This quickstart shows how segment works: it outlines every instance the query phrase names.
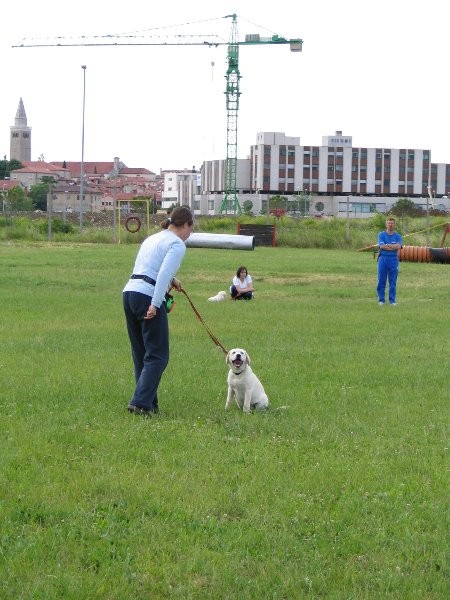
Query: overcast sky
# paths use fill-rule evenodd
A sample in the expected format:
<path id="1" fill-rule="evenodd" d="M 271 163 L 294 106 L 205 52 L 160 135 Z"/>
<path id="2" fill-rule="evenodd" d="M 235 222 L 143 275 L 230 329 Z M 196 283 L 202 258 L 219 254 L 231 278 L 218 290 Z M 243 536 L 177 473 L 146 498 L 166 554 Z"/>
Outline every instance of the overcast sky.
<path id="1" fill-rule="evenodd" d="M 238 158 L 246 158 L 258 132 L 277 131 L 299 137 L 302 145 L 321 145 L 323 135 L 333 135 L 337 129 L 353 137 L 353 146 L 431 149 L 433 162 L 450 162 L 449 125 L 450 87 L 449 64 L 450 53 L 447 0 L 291 0 L 276 2 L 201 0 L 171 0 L 166 2 L 143 0 L 80 0 L 76 3 L 47 0 L 23 0 L 19 3 L 4 2 L 2 6 L 0 124 L 0 156 L 9 158 L 9 135 L 21 96 L 32 132 L 32 161 L 43 155 L 46 161 L 80 161 L 82 142 L 83 68 L 86 64 L 84 161 L 110 161 L 117 155 L 128 167 L 144 167 L 153 171 L 199 167 L 204 160 L 225 158 L 227 125 L 225 99 L 226 45 L 217 48 L 181 46 L 11 48 L 25 39 L 59 37 L 79 41 L 79 36 L 130 33 L 133 37 L 147 32 L 153 35 L 199 33 L 205 40 L 211 33 L 228 42 L 232 21 L 222 17 L 237 12 L 240 40 L 248 33 L 304 39 L 303 53 L 291 53 L 288 46 L 240 47 L 241 92 L 238 123 Z"/>

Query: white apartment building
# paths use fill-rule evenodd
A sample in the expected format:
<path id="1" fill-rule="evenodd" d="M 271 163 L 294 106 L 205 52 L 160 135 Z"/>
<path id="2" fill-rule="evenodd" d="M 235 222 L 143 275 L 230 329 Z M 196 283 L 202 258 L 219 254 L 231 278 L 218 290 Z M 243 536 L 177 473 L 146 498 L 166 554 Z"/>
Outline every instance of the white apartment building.
<path id="1" fill-rule="evenodd" d="M 433 205 L 449 211 L 450 181 L 450 164 L 431 163 L 431 151 L 427 149 L 403 149 L 354 147 L 352 137 L 337 130 L 334 135 L 322 137 L 322 146 L 302 146 L 299 137 L 290 137 L 281 132 L 265 132 L 257 134 L 256 144 L 250 147 L 250 158 L 238 160 L 237 191 L 241 205 L 247 199 L 252 200 L 254 214 L 261 212 L 270 196 L 281 195 L 294 198 L 299 195 L 311 195 L 311 213 L 323 212 L 337 216 L 349 210 L 347 196 L 351 196 L 351 215 L 357 216 L 386 211 L 401 197 L 409 198 L 422 207 L 426 207 L 429 185 L 433 191 Z M 225 160 L 204 162 L 201 171 L 202 175 L 201 196 L 196 199 L 196 207 L 201 214 L 219 213 L 225 185 Z"/>
<path id="2" fill-rule="evenodd" d="M 251 188 L 274 194 L 290 194 L 305 190 L 321 195 L 338 194 L 408 197 L 420 197 L 427 193 L 427 186 L 430 184 L 436 196 L 450 195 L 450 165 L 431 164 L 431 150 L 415 149 L 368 148 L 357 148 L 352 146 L 352 137 L 343 135 L 341 131 L 337 131 L 334 135 L 322 137 L 322 146 L 300 146 L 300 138 L 287 137 L 282 133 L 258 133 L 257 143 L 251 147 Z"/>
<path id="3" fill-rule="evenodd" d="M 168 171 L 164 172 L 164 187 L 161 206 L 162 209 L 167 209 L 177 205 L 183 205 L 194 209 L 195 197 L 200 193 L 201 185 L 201 178 L 200 173 L 194 170 L 190 171 L 184 170 L 182 171 Z"/>

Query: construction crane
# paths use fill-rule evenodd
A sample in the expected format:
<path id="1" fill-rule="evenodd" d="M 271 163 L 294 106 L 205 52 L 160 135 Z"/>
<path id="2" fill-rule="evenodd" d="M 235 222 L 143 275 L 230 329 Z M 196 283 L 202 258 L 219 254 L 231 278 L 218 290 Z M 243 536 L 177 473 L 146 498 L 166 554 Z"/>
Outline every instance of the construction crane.
<path id="1" fill-rule="evenodd" d="M 92 46 L 144 46 L 155 45 L 159 46 L 190 45 L 201 45 L 209 47 L 228 45 L 227 58 L 226 87 L 227 135 L 227 147 L 225 169 L 225 191 L 220 210 L 221 213 L 239 214 L 242 212 L 237 192 L 237 141 L 239 101 L 240 93 L 239 46 L 252 46 L 265 44 L 284 45 L 289 44 L 291 52 L 301 52 L 303 43 L 300 38 L 288 39 L 275 35 L 268 37 L 263 37 L 258 34 L 247 34 L 244 41 L 239 41 L 238 37 L 237 14 L 230 14 L 222 18 L 232 18 L 231 32 L 229 42 L 223 41 L 215 35 L 202 36 L 194 35 L 175 35 L 172 40 L 167 36 L 147 36 L 131 34 L 84 36 L 80 38 L 69 38 L 61 37 L 42 39 L 25 39 L 12 47 L 55 47 Z"/>

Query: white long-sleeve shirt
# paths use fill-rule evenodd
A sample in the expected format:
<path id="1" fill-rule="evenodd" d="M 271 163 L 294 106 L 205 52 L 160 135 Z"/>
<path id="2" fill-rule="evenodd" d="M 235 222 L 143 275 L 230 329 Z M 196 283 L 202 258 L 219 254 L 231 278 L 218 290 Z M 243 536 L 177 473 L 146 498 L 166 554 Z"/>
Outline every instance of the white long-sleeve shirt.
<path id="1" fill-rule="evenodd" d="M 186 251 L 185 243 L 176 235 L 171 231 L 166 229 L 148 237 L 142 244 L 136 258 L 132 274 L 145 275 L 156 281 L 156 285 L 152 285 L 141 279 L 130 279 L 125 286 L 123 291 L 135 291 L 152 297 L 151 304 L 159 308 L 170 285 L 171 281 L 176 274 Z"/>

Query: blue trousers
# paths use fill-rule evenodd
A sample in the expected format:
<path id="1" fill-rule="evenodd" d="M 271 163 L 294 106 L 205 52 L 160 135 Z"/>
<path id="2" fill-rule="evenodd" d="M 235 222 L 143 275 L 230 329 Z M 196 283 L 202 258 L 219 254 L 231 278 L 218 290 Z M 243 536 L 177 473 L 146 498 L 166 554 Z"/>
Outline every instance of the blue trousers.
<path id="1" fill-rule="evenodd" d="M 379 301 L 385 303 L 385 293 L 386 283 L 388 280 L 389 286 L 389 303 L 393 305 L 396 301 L 396 287 L 399 265 L 399 261 L 397 255 L 393 256 L 380 255 L 378 261 L 378 276 L 377 293 Z"/>
<path id="2" fill-rule="evenodd" d="M 123 293 L 123 303 L 128 334 L 130 340 L 136 385 L 130 404 L 143 409 L 158 412 L 158 400 L 157 393 L 160 380 L 169 360 L 169 340 L 168 321 L 165 302 L 158 310 L 155 317 L 149 320 L 143 320 L 151 301 L 151 297 L 140 293 L 127 291 Z"/>

